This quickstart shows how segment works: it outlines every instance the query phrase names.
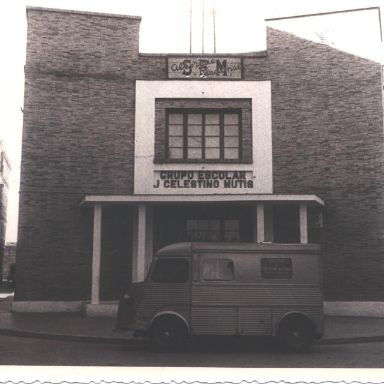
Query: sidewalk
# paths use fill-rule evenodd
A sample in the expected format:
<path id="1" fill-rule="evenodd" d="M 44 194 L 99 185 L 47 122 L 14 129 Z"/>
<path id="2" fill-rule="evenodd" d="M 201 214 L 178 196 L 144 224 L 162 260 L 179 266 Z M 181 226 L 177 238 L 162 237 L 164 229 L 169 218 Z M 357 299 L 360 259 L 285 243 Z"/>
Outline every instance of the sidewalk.
<path id="1" fill-rule="evenodd" d="M 12 298 L 0 299 L 0 334 L 45 338 L 53 338 L 65 340 L 74 340 L 117 343 L 142 344 L 142 340 L 134 338 L 132 332 L 121 333 L 119 332 L 114 332 L 115 323 L 115 319 L 111 318 L 88 318 L 78 313 L 14 313 L 10 312 L 10 305 Z M 325 333 L 323 338 L 318 342 L 322 344 L 334 344 L 363 342 L 384 341 L 384 318 L 338 317 L 332 316 L 325 316 Z"/>

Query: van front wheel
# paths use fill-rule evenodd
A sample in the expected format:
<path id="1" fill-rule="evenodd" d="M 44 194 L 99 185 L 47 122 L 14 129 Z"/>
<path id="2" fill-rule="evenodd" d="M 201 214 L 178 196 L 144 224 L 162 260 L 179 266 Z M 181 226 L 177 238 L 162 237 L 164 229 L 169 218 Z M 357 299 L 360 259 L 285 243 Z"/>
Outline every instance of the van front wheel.
<path id="1" fill-rule="evenodd" d="M 156 319 L 151 327 L 151 338 L 155 345 L 157 345 L 160 349 L 165 350 L 176 350 L 180 349 L 185 346 L 187 340 L 188 334 L 187 328 L 183 321 L 175 317 L 169 316 L 164 316 Z"/>
<path id="2" fill-rule="evenodd" d="M 293 316 L 283 320 L 279 327 L 278 335 L 280 342 L 292 352 L 300 352 L 304 351 L 309 348 L 312 343 L 314 339 L 314 333 L 313 326 L 310 320 L 299 316 Z"/>

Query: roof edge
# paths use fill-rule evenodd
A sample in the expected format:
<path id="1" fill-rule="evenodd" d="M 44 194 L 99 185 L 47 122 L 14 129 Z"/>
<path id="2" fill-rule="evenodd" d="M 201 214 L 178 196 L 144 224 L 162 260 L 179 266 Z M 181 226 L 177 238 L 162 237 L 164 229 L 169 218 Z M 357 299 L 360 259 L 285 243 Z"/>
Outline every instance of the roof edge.
<path id="1" fill-rule="evenodd" d="M 380 12 L 380 8 L 379 6 L 375 6 L 373 7 L 357 8 L 349 9 L 345 9 L 337 11 L 320 12 L 316 13 L 311 13 L 299 15 L 288 16 L 276 17 L 271 17 L 263 20 L 268 21 L 280 20 L 289 19 L 296 19 L 301 17 L 322 16 L 327 15 L 331 15 L 335 13 L 347 13 L 351 12 L 368 11 L 376 9 Z"/>
<path id="2" fill-rule="evenodd" d="M 73 10 L 67 9 L 51 8 L 31 6 L 27 6 L 26 9 L 27 13 L 30 11 L 35 11 L 46 12 L 59 13 L 74 14 L 90 16 L 105 17 L 109 17 L 129 19 L 141 21 L 143 17 L 139 16 L 138 16 L 108 13 L 86 11 Z"/>
<path id="3" fill-rule="evenodd" d="M 297 15 L 289 16 L 273 18 L 269 18 L 263 19 L 266 21 L 265 22 L 291 19 L 295 19 L 299 18 L 308 17 L 320 16 L 336 14 L 345 13 L 373 10 L 377 10 L 379 19 L 380 37 L 381 41 L 383 41 L 383 35 L 381 19 L 381 11 L 380 6 L 371 6 L 373 7 L 369 7 L 357 8 L 349 9 L 316 13 Z"/>
<path id="4" fill-rule="evenodd" d="M 193 58 L 206 57 L 237 57 L 250 58 L 267 57 L 267 50 L 260 50 L 262 51 L 246 52 L 240 52 L 236 53 L 232 52 L 228 53 L 223 52 L 219 53 L 188 53 L 190 52 L 182 53 L 154 53 L 140 52 L 138 56 L 147 57 L 163 57 L 182 58 L 189 57 Z"/>
<path id="5" fill-rule="evenodd" d="M 254 202 L 293 202 L 297 203 L 301 202 L 305 203 L 314 203 L 323 206 L 325 205 L 324 201 L 316 195 L 312 194 L 304 194 L 300 195 L 288 194 L 276 194 L 271 193 L 267 194 L 197 194 L 193 195 L 175 194 L 168 195 L 164 194 L 160 195 L 146 194 L 116 195 L 97 195 L 85 194 L 79 202 L 80 206 L 86 205 L 105 204 L 113 204 L 118 203 L 122 204 L 159 203 L 199 203 L 204 202 L 209 203 L 214 202 L 218 203 L 233 202 L 243 202 L 247 203 Z"/>

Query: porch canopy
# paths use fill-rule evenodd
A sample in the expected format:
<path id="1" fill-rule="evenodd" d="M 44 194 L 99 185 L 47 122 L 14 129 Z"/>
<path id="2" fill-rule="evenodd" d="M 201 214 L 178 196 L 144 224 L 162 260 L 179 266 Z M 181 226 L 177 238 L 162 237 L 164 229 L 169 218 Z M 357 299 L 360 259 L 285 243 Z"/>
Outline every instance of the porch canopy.
<path id="1" fill-rule="evenodd" d="M 114 204 L 120 204 L 136 206 L 136 216 L 134 228 L 134 237 L 132 267 L 132 281 L 142 281 L 153 252 L 151 248 L 152 240 L 152 215 L 148 213 L 153 205 L 164 204 L 190 204 L 207 203 L 211 204 L 220 203 L 230 203 L 254 205 L 255 209 L 256 225 L 254 237 L 256 242 L 261 243 L 265 241 L 264 203 L 283 204 L 298 204 L 300 215 L 300 243 L 308 244 L 308 228 L 307 207 L 311 205 L 324 206 L 324 201 L 318 196 L 311 194 L 208 194 L 183 195 L 179 194 L 155 195 L 95 195 L 87 194 L 80 200 L 80 206 L 90 206 L 94 208 L 93 239 L 92 280 L 92 291 L 91 304 L 99 304 L 101 254 L 102 206 Z"/>
<path id="2" fill-rule="evenodd" d="M 144 203 L 199 203 L 203 202 L 207 203 L 222 202 L 279 202 L 286 203 L 290 202 L 295 203 L 303 203 L 316 204 L 324 206 L 324 201 L 318 196 L 311 194 L 296 195 L 292 194 L 208 194 L 180 195 L 173 194 L 171 195 L 136 195 L 85 195 L 81 200 L 80 205 L 88 205 L 112 203 L 137 204 Z"/>

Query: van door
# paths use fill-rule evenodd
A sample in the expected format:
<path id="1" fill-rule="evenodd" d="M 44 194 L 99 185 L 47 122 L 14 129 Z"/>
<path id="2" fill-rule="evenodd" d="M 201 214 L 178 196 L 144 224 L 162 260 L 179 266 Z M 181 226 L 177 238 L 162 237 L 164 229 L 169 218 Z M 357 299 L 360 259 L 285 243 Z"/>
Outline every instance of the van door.
<path id="1" fill-rule="evenodd" d="M 271 288 L 271 284 L 264 286 L 260 283 L 260 259 L 252 255 L 243 254 L 239 255 L 231 254 L 200 254 L 198 262 L 198 273 L 194 274 L 192 285 L 191 308 L 191 320 L 194 333 L 199 334 L 236 335 L 272 335 L 271 307 L 266 296 Z"/>
<path id="2" fill-rule="evenodd" d="M 191 321 L 192 333 L 197 334 L 226 335 L 233 335 L 237 333 L 237 309 L 235 300 L 231 292 L 233 288 L 234 276 L 234 260 L 230 257 L 210 254 L 195 255 L 195 267 L 197 263 L 198 271 L 194 274 L 194 278 L 192 283 L 191 304 Z"/>
<path id="3" fill-rule="evenodd" d="M 142 317 L 149 321 L 160 314 L 173 313 L 180 316 L 189 322 L 190 308 L 190 294 L 191 274 L 190 259 L 186 257 L 173 257 L 160 257 L 155 260 L 150 272 L 146 281 L 143 297 L 138 311 Z"/>

